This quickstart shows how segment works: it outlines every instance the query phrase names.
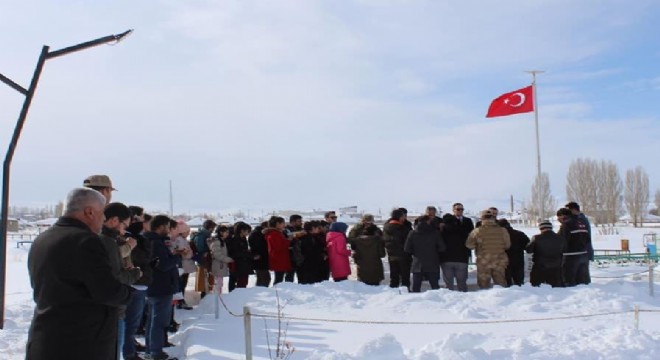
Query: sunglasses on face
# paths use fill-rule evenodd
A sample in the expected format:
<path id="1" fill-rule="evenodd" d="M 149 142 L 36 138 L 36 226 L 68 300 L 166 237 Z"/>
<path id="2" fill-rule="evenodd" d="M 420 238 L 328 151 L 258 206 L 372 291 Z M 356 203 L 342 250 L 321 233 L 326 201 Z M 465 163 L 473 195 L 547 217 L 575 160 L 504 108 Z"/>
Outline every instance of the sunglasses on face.
<path id="1" fill-rule="evenodd" d="M 464 211 L 464 208 L 455 208 L 456 211 Z"/>

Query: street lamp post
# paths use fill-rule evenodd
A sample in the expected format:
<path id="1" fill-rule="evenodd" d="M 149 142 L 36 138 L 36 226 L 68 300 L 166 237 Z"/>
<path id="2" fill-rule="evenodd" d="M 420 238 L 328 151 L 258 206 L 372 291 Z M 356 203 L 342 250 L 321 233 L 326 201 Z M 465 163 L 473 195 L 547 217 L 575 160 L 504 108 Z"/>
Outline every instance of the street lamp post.
<path id="1" fill-rule="evenodd" d="M 0 81 L 1 81 L 20 93 L 26 97 L 22 107 L 4 160 L 3 167 L 2 197 L 0 227 L 0 329 L 4 328 L 5 293 L 6 277 L 6 255 L 9 191 L 10 170 L 13 157 L 24 124 L 44 65 L 47 60 L 65 55 L 99 45 L 114 42 L 119 42 L 126 36 L 130 34 L 133 30 L 128 30 L 120 34 L 111 35 L 54 51 L 50 51 L 48 46 L 43 46 L 31 81 L 29 87 L 26 89 L 0 73 Z"/>

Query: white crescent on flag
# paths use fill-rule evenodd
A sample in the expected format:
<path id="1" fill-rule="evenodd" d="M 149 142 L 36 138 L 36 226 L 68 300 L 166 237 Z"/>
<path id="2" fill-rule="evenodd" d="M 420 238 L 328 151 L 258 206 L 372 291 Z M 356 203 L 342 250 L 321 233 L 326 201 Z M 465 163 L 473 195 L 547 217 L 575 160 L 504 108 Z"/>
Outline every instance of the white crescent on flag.
<path id="1" fill-rule="evenodd" d="M 504 100 L 504 103 L 512 107 L 519 107 L 523 104 L 525 103 L 526 98 L 524 94 L 519 92 L 512 94 L 510 97 Z M 512 101 L 515 96 L 518 96 L 520 99 L 518 103 L 516 104 L 512 103 Z"/>

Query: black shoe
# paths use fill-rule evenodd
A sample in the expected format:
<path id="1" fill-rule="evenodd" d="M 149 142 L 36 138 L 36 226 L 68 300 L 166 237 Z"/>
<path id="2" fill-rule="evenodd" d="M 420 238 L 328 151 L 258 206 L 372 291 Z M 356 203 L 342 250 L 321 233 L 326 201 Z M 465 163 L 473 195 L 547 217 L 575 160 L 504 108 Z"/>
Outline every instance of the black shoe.
<path id="1" fill-rule="evenodd" d="M 168 341 L 162 346 L 166 348 L 171 347 L 175 347 L 175 345 Z"/>
<path id="2" fill-rule="evenodd" d="M 147 333 L 146 332 L 145 328 L 138 328 L 135 333 L 135 335 L 139 335 L 143 336 Z"/>
<path id="3" fill-rule="evenodd" d="M 181 303 L 181 302 L 177 304 L 176 308 L 179 309 L 188 310 L 192 310 L 193 308 L 193 307 L 185 303 Z"/>
<path id="4" fill-rule="evenodd" d="M 173 333 L 177 332 L 180 326 L 181 325 L 175 322 L 172 322 L 167 328 L 167 330 L 169 333 Z"/>
<path id="5" fill-rule="evenodd" d="M 135 341 L 135 347 L 137 352 L 146 352 L 146 346 L 141 344 L 137 341 Z"/>

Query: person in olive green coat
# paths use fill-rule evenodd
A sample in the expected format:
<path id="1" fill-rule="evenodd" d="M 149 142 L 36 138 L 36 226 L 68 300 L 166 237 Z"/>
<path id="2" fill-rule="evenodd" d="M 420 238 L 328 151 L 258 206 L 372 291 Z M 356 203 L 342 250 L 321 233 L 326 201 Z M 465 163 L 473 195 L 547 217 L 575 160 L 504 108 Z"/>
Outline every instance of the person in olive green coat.
<path id="1" fill-rule="evenodd" d="M 353 257 L 357 265 L 358 280 L 368 285 L 379 285 L 384 278 L 384 273 L 383 264 L 381 259 L 386 255 L 383 241 L 381 236 L 381 232 L 376 225 L 371 224 L 363 228 L 362 232 L 359 236 L 352 238 L 351 245 L 353 249 Z"/>

